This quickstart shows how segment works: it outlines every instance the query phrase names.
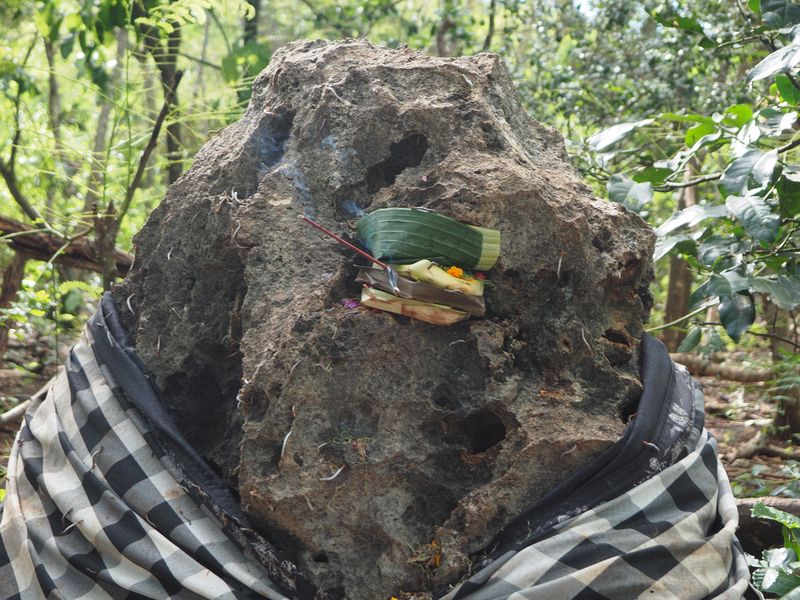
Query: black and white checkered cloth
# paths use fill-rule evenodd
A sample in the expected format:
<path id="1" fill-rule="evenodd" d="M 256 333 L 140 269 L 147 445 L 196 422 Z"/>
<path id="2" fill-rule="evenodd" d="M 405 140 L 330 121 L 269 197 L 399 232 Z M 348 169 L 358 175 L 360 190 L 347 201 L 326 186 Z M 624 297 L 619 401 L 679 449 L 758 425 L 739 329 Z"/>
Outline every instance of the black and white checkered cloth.
<path id="1" fill-rule="evenodd" d="M 0 530 L 0 599 L 182 599 L 290 598 L 299 592 L 311 597 L 289 563 L 280 560 L 268 543 L 250 529 L 228 489 L 195 453 L 177 430 L 129 344 L 109 295 L 105 297 L 48 394 L 29 409 L 11 452 Z"/>
<path id="2" fill-rule="evenodd" d="M 11 453 L 0 530 L 0 599 L 153 599 L 326 598 L 250 526 L 229 490 L 180 435 L 121 326 L 113 303 L 107 295 L 47 396 L 30 407 Z M 441 592 L 445 600 L 608 598 L 741 598 L 748 585 L 748 570 L 734 535 L 738 517 L 728 481 L 717 457 L 715 442 L 703 428 L 702 396 L 687 374 L 673 365 L 660 343 L 646 337 L 643 344 L 644 391 L 637 415 L 617 444 L 565 481 L 498 535 L 494 549 L 478 566 L 476 574 L 454 590 Z"/>

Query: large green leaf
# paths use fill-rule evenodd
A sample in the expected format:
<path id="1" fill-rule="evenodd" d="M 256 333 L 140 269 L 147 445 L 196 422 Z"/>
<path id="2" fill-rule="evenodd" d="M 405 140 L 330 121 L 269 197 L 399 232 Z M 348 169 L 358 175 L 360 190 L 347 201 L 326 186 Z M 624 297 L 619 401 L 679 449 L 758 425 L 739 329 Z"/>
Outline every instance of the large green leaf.
<path id="1" fill-rule="evenodd" d="M 686 131 L 685 138 L 686 145 L 690 147 L 694 145 L 705 136 L 712 134 L 717 130 L 716 124 L 698 123 Z"/>
<path id="2" fill-rule="evenodd" d="M 742 335 L 755 320 L 755 310 L 752 299 L 748 294 L 742 294 L 740 293 L 723 299 L 718 308 L 720 319 L 726 331 L 733 341 L 738 343 Z"/>
<path id="3" fill-rule="evenodd" d="M 754 584 L 763 592 L 777 595 L 783 597 L 799 587 L 800 585 L 800 577 L 775 568 L 767 568 L 765 569 L 759 569 L 753 574 Z"/>
<path id="4" fill-rule="evenodd" d="M 702 336 L 702 328 L 698 326 L 692 326 L 676 351 L 681 352 L 688 352 L 694 349 L 700 341 Z"/>
<path id="5" fill-rule="evenodd" d="M 662 185 L 669 176 L 673 174 L 674 170 L 666 168 L 652 166 L 648 166 L 633 174 L 632 178 L 634 181 L 639 183 L 648 182 L 654 185 Z"/>
<path id="6" fill-rule="evenodd" d="M 708 267 L 712 267 L 722 257 L 731 257 L 742 252 L 742 244 L 737 240 L 729 236 L 713 235 L 707 238 L 698 246 L 697 257 L 702 264 Z"/>
<path id="7" fill-rule="evenodd" d="M 754 291 L 769 295 L 772 302 L 781 308 L 790 311 L 800 304 L 800 276 L 793 274 L 787 275 L 778 275 L 773 277 L 755 276 L 750 276 L 750 285 Z"/>
<path id="8" fill-rule="evenodd" d="M 600 152 L 605 151 L 628 135 L 637 128 L 653 123 L 653 119 L 645 119 L 639 121 L 614 125 L 595 134 L 588 138 L 587 142 L 589 146 L 593 151 Z"/>
<path id="9" fill-rule="evenodd" d="M 358 237 L 376 258 L 390 262 L 406 263 L 424 259 L 428 259 L 446 267 L 453 265 L 468 269 L 487 270 L 493 266 L 500 254 L 500 231 L 474 227 L 432 211 L 408 208 L 386 208 L 373 211 L 360 219 L 357 225 Z"/>
<path id="10" fill-rule="evenodd" d="M 615 174 L 610 177 L 608 184 L 608 188 L 609 198 L 613 201 L 621 204 L 630 210 L 637 213 L 652 199 L 653 193 L 652 185 L 648 182 L 644 182 L 638 183 L 626 176 L 621 174 Z"/>
<path id="11" fill-rule="evenodd" d="M 654 261 L 658 261 L 669 253 L 675 247 L 685 242 L 693 241 L 693 237 L 688 234 L 679 232 L 677 233 L 673 233 L 657 238 L 653 258 Z"/>
<path id="12" fill-rule="evenodd" d="M 748 104 L 736 104 L 727 108 L 724 114 L 723 123 L 735 127 L 741 127 L 753 117 L 753 112 L 752 107 Z"/>
<path id="13" fill-rule="evenodd" d="M 751 82 L 760 80 L 776 74 L 788 72 L 800 63 L 800 45 L 793 42 L 770 54 L 761 61 L 748 73 L 747 80 Z"/>
<path id="14" fill-rule="evenodd" d="M 757 502 L 751 510 L 751 516 L 765 519 L 775 521 L 790 529 L 800 529 L 800 518 L 784 511 L 766 505 L 762 502 Z"/>
<path id="15" fill-rule="evenodd" d="M 741 275 L 735 271 L 727 271 L 722 273 L 712 273 L 708 283 L 707 291 L 710 296 L 728 297 L 732 296 L 738 292 L 749 289 L 750 283 L 747 277 Z"/>
<path id="16" fill-rule="evenodd" d="M 800 104 L 800 91 L 785 74 L 780 74 L 776 76 L 775 81 L 777 88 L 783 100 L 792 105 L 796 105 Z"/>
<path id="17" fill-rule="evenodd" d="M 760 196 L 729 196 L 726 201 L 726 206 L 730 212 L 741 224 L 750 236 L 758 240 L 772 242 L 776 238 L 780 223 L 780 217 L 771 211 L 770 207 Z"/>
<path id="18" fill-rule="evenodd" d="M 777 182 L 776 189 L 778 193 L 780 212 L 782 217 L 795 217 L 800 215 L 800 172 L 794 171 L 790 171 L 784 166 L 781 178 Z"/>
<path id="19" fill-rule="evenodd" d="M 674 214 L 666 221 L 656 229 L 656 236 L 662 237 L 673 231 L 682 227 L 686 227 L 691 228 L 708 218 L 718 218 L 727 215 L 726 207 L 722 206 L 706 205 L 693 205 Z"/>
<path id="20" fill-rule="evenodd" d="M 731 162 L 725 170 L 719 184 L 732 194 L 743 194 L 749 187 L 751 178 L 757 185 L 764 185 L 771 177 L 777 162 L 778 156 L 777 150 L 763 152 L 754 148 L 750 148 L 743 154 Z"/>

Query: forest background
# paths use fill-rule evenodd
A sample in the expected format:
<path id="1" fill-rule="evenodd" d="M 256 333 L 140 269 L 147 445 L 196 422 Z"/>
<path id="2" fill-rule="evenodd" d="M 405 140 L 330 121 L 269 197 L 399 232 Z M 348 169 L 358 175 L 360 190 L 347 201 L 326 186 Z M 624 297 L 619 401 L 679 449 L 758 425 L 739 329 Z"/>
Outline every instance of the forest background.
<path id="1" fill-rule="evenodd" d="M 709 411 L 737 491 L 742 496 L 800 497 L 800 453 L 795 447 L 800 429 L 800 346 L 797 323 L 800 286 L 800 5 L 784 0 L 687 1 L 659 0 L 372 0 L 367 2 L 316 0 L 2 0 L 0 10 L 0 308 L 0 422 L 54 371 L 99 297 L 131 264 L 132 237 L 204 142 L 243 113 L 252 81 L 278 47 L 296 38 L 364 38 L 393 48 L 403 45 L 440 57 L 491 51 L 501 54 L 531 115 L 563 133 L 573 161 L 597 194 L 640 214 L 657 231 L 655 301 L 650 327 L 695 374 L 710 376 Z M 797 577 L 785 561 L 783 575 Z"/>

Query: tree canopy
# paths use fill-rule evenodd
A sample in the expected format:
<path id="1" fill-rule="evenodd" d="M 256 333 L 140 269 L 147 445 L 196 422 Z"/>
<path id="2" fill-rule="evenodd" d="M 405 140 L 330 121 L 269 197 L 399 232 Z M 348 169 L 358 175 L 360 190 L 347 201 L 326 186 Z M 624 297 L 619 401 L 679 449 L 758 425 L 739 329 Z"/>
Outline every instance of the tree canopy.
<path id="1" fill-rule="evenodd" d="M 98 272 L 105 288 L 124 272 L 132 237 L 169 185 L 180 176 L 204 141 L 242 114 L 253 77 L 269 62 L 272 51 L 292 39 L 360 37 L 391 47 L 405 46 L 445 57 L 493 50 L 503 57 L 532 116 L 562 131 L 576 165 L 600 194 L 642 215 L 658 232 L 655 327 L 667 326 L 664 334 L 673 349 L 713 351 L 747 339 L 747 332 L 778 342 L 782 352 L 798 350 L 794 317 L 800 297 L 798 214 L 800 210 L 800 158 L 797 154 L 800 47 L 800 6 L 784 0 L 685 3 L 673 0 L 586 0 L 348 1 L 310 0 L 282 3 L 259 0 L 11 0 L 0 5 L 4 42 L 0 55 L 0 213 L 4 244 L 0 250 L 0 265 L 27 260 L 27 274 L 0 301 L 7 328 L 28 318 L 12 298 L 38 298 L 51 308 L 35 307 L 48 319 L 63 306 L 64 281 L 94 282 L 76 268 Z M 46 238 L 49 250 L 32 251 L 38 236 Z"/>

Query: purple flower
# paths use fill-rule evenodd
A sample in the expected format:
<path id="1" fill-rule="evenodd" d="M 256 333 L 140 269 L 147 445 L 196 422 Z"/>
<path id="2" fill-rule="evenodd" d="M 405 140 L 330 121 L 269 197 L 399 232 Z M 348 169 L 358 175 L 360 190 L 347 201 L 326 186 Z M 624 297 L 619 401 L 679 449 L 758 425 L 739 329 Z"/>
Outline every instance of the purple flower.
<path id="1" fill-rule="evenodd" d="M 349 299 L 344 299 L 339 302 L 344 308 L 349 309 L 355 309 L 360 307 L 360 303 L 357 299 L 347 298 Z"/>

